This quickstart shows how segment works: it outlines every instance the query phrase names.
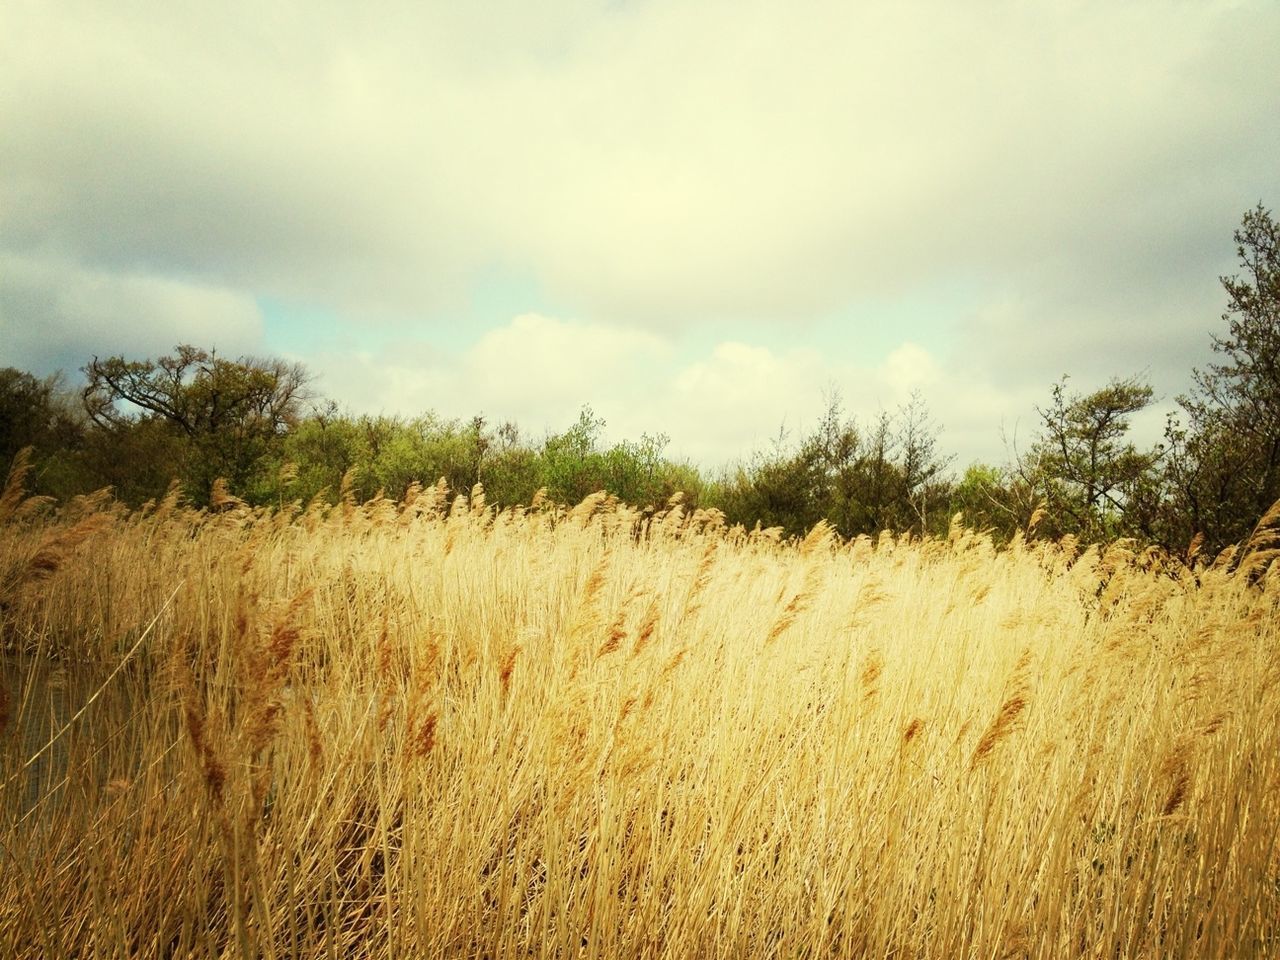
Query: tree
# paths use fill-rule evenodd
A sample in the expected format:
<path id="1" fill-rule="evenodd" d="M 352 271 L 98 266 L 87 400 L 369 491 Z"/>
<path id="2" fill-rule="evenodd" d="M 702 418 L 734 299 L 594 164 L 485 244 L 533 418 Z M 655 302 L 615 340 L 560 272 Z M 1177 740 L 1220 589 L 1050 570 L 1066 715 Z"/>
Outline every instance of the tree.
<path id="1" fill-rule="evenodd" d="M 853 421 L 842 418 L 839 396 L 831 397 L 826 415 L 815 434 L 806 441 L 806 447 L 816 450 L 821 470 L 818 495 L 821 514 L 846 536 L 889 530 L 922 533 L 931 527 L 931 507 L 944 508 L 942 473 L 951 460 L 937 453 L 938 430 L 921 395 L 915 393 L 894 414 L 883 410 L 865 431 Z"/>
<path id="2" fill-rule="evenodd" d="M 646 433 L 637 441 L 621 440 L 603 453 L 603 464 L 606 481 L 605 488 L 624 502 L 640 507 L 660 505 L 677 491 L 666 486 L 669 465 L 662 455 L 670 439 L 664 434 L 651 435 Z"/>
<path id="3" fill-rule="evenodd" d="M 930 503 L 938 504 L 940 496 L 948 490 L 949 484 L 942 482 L 942 475 L 954 457 L 941 455 L 936 448 L 940 429 L 932 419 L 922 396 L 917 392 L 913 392 L 907 404 L 899 409 L 899 428 L 897 443 L 901 454 L 900 463 L 902 475 L 903 503 L 910 508 L 911 518 L 908 525 L 922 532 L 929 528 Z"/>
<path id="4" fill-rule="evenodd" d="M 1246 213 L 1234 236 L 1241 273 L 1220 278 L 1229 302 L 1222 319 L 1227 325 L 1227 336 L 1213 336 L 1213 348 L 1224 360 L 1196 371 L 1194 392 L 1178 399 L 1186 419 L 1171 417 L 1167 431 L 1171 452 L 1168 474 L 1175 517 L 1182 520 L 1181 536 L 1203 533 L 1208 547 L 1217 550 L 1248 535 L 1255 522 L 1280 496 L 1280 226 L 1261 204 Z"/>
<path id="5" fill-rule="evenodd" d="M 486 451 L 482 479 L 488 501 L 501 506 L 522 505 L 529 504 L 542 483 L 542 462 L 537 451 L 522 441 L 518 427 L 514 422 L 506 421 L 497 428 Z"/>
<path id="6" fill-rule="evenodd" d="M 1016 472 L 1011 476 L 1003 469 L 987 464 L 976 462 L 967 467 L 960 479 L 949 490 L 949 509 L 952 514 L 960 513 L 964 525 L 972 529 L 990 531 L 999 541 L 1006 541 L 1018 530 L 1023 528 L 1033 513 L 1035 504 L 1028 504 L 1024 484 L 1019 488 Z"/>
<path id="7" fill-rule="evenodd" d="M 307 502 L 318 494 L 325 493 L 334 501 L 339 495 L 343 478 L 354 468 L 358 471 L 367 467 L 370 457 L 367 440 L 368 433 L 353 418 L 343 415 L 335 403 L 327 401 L 289 430 L 281 446 L 280 465 L 291 464 L 295 475 L 289 486 L 289 495 Z M 393 491 L 398 495 L 402 490 Z"/>
<path id="8" fill-rule="evenodd" d="M 509 446 L 493 466 L 518 467 L 520 482 L 527 483 L 528 468 L 536 467 L 551 499 L 563 503 L 577 503 L 591 493 L 604 490 L 635 507 L 660 506 L 677 491 L 686 494 L 685 505 L 693 507 L 699 502 L 702 484 L 697 472 L 686 464 L 672 462 L 662 455 L 669 441 L 665 434 L 642 434 L 638 441 L 622 440 L 606 448 L 600 439 L 607 422 L 595 414 L 590 406 L 583 406 L 576 423 L 561 433 L 548 436 L 538 452 L 537 463 L 532 463 Z M 514 438 L 514 427 L 503 428 Z"/>
<path id="9" fill-rule="evenodd" d="M 82 393 L 85 410 L 96 425 L 109 432 L 125 432 L 144 420 L 159 421 L 179 437 L 183 450 L 183 473 L 193 495 L 202 500 L 216 477 L 225 477 L 236 490 L 247 491 L 260 473 L 260 463 L 273 451 L 288 428 L 300 420 L 310 378 L 302 366 L 281 360 L 244 357 L 231 361 L 190 345 L 179 345 L 174 354 L 157 360 L 129 361 L 119 356 L 93 360 L 83 369 L 88 381 Z"/>
<path id="10" fill-rule="evenodd" d="M 68 401 L 60 374 L 39 378 L 29 373 L 12 368 L 2 368 L 0 372 L 0 473 L 5 471 L 18 451 L 27 446 L 33 447 L 35 470 L 28 484 L 30 491 L 60 495 L 77 491 L 80 470 L 75 458 L 83 445 L 85 434 L 83 421 Z"/>
<path id="11" fill-rule="evenodd" d="M 1146 408 L 1152 400 L 1152 388 L 1135 377 L 1113 380 L 1104 387 L 1089 394 L 1068 393 L 1066 376 L 1052 387 L 1052 403 L 1037 410 L 1041 418 L 1041 431 L 1028 456 L 1019 465 L 1019 474 L 1048 506 L 1047 529 L 1076 534 L 1090 541 L 1149 532 L 1136 529 L 1135 513 L 1163 451 L 1141 451 L 1126 440 L 1132 415 Z"/>
<path id="12" fill-rule="evenodd" d="M 599 455 L 600 435 L 605 426 L 605 421 L 595 415 L 590 406 L 583 406 L 576 423 L 563 432 L 547 437 L 542 446 L 541 455 L 544 473 L 544 483 L 552 500 L 564 503 L 578 503 L 589 494 L 605 488 L 606 478 L 603 464 Z"/>
<path id="13" fill-rule="evenodd" d="M 887 530 L 924 532 L 940 525 L 933 522 L 947 506 L 946 484 L 941 475 L 949 460 L 936 452 L 937 430 L 922 399 L 916 395 L 894 414 L 883 411 L 865 431 L 843 414 L 839 395 L 833 395 L 817 428 L 793 450 L 780 438 L 771 455 L 759 456 L 721 482 L 717 499 L 731 522 L 781 527 L 790 535 L 801 535 L 824 518 L 844 537 Z"/>
<path id="14" fill-rule="evenodd" d="M 780 527 L 789 535 L 802 535 L 824 517 L 825 473 L 820 450 L 809 442 L 789 454 L 779 441 L 772 454 L 757 454 L 751 462 L 738 466 L 720 481 L 713 503 L 724 511 L 729 521 L 749 527 L 758 524 L 765 528 Z"/>

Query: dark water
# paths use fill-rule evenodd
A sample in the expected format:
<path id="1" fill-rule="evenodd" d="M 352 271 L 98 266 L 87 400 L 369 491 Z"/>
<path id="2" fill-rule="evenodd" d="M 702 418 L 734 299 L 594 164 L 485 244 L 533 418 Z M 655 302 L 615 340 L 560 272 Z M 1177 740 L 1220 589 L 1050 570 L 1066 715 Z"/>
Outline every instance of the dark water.
<path id="1" fill-rule="evenodd" d="M 127 757 L 127 725 L 131 715 L 129 678 L 120 673 L 102 688 L 111 672 L 111 665 L 64 663 L 29 657 L 0 657 L 0 681 L 8 698 L 8 722 L 0 737 L 0 810 L 9 818 L 29 822 L 43 820 L 56 813 L 66 800 L 73 778 L 80 782 L 100 781 L 132 766 Z M 101 691 L 80 717 L 75 716 L 101 686 Z"/>

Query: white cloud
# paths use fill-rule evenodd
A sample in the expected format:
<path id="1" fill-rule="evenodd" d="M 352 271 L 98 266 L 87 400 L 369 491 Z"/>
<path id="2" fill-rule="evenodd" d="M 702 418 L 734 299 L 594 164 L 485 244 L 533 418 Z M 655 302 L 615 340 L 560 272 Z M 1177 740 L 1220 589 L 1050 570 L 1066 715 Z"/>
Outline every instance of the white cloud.
<path id="1" fill-rule="evenodd" d="M 582 405 L 592 403 L 605 415 L 627 410 L 654 388 L 670 356 L 670 343 L 645 330 L 562 320 L 537 314 L 523 314 L 487 332 L 458 352 L 441 351 L 420 340 L 397 340 L 383 349 L 346 357 L 346 363 L 328 352 L 305 358 L 315 369 L 329 371 L 320 386 L 328 395 L 345 399 L 361 412 L 413 413 L 431 409 L 456 418 L 483 412 L 493 421 L 514 420 L 527 430 L 561 429 L 574 419 Z"/>
<path id="2" fill-rule="evenodd" d="M 706 357 L 693 361 L 677 373 L 656 404 L 656 412 L 669 427 L 663 427 L 673 438 L 673 447 L 696 460 L 712 463 L 747 455 L 770 444 L 782 430 L 794 436 L 797 428 L 817 420 L 832 373 L 815 351 L 801 348 L 778 354 L 762 346 L 730 341 L 717 344 Z"/>
<path id="3" fill-rule="evenodd" d="M 781 432 L 792 443 L 816 426 L 832 396 L 839 393 L 845 413 L 868 425 L 881 411 L 895 412 L 919 390 L 944 430 L 941 448 L 962 451 L 963 459 L 1003 460 L 998 424 L 1009 409 L 1029 410 L 1037 395 L 1004 391 L 950 369 L 920 345 L 905 341 L 877 361 L 852 360 L 803 347 L 781 351 L 742 341 L 720 341 L 698 356 L 674 358 L 672 343 L 638 328 L 581 323 L 531 314 L 517 317 L 457 353 L 442 353 L 421 342 L 398 342 L 380 351 L 337 358 L 323 354 L 303 358 L 315 368 L 329 371 L 319 387 L 329 395 L 347 398 L 357 412 L 434 412 L 460 419 L 483 411 L 492 423 L 513 418 L 533 437 L 567 428 L 587 402 L 607 421 L 606 440 L 635 439 L 643 433 L 665 433 L 671 439 L 669 454 L 713 467 L 769 449 Z"/>
<path id="4" fill-rule="evenodd" d="M 670 354 L 670 344 L 652 334 L 637 329 L 613 328 L 596 324 L 570 323 L 535 314 L 518 315 L 510 324 L 487 332 L 466 354 L 464 376 L 472 396 L 480 403 L 516 411 L 532 402 L 550 409 L 562 409 L 603 393 L 626 395 L 642 389 L 660 363 Z"/>
<path id="5" fill-rule="evenodd" d="M 936 384 L 941 376 L 937 361 L 923 347 L 911 342 L 905 342 L 889 354 L 884 365 L 884 373 L 887 382 L 899 396 Z"/>

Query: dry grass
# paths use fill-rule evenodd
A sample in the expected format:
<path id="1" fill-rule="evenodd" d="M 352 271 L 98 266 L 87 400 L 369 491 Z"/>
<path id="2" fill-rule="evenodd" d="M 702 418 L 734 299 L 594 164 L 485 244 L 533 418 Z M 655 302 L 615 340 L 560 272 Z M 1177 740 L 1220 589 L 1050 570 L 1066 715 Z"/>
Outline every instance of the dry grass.
<path id="1" fill-rule="evenodd" d="M 10 957 L 1265 957 L 1280 954 L 1280 579 L 1261 534 L 1219 565 L 1194 569 L 1152 553 L 1017 541 L 1005 551 L 956 524 L 948 541 L 839 541 L 821 527 L 798 545 L 724 529 L 719 516 L 671 507 L 635 538 L 637 515 L 600 494 L 569 511 L 492 512 L 480 491 L 452 501 L 441 486 L 413 490 L 408 500 L 270 514 L 223 494 L 217 513 L 193 513 L 175 500 L 133 515 L 92 497 L 53 515 L 6 492 L 0 534 L 0 631 L 7 651 L 0 711 L 0 955 Z"/>

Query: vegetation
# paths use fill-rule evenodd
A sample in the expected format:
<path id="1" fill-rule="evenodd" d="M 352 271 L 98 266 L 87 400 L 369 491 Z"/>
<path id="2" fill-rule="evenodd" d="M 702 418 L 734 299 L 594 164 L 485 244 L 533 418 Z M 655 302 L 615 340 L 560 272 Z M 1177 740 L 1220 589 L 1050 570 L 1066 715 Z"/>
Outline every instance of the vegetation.
<path id="1" fill-rule="evenodd" d="M 1005 468 L 975 463 L 953 478 L 929 413 L 919 399 L 864 424 L 845 416 L 837 396 L 813 432 L 711 477 L 665 456 L 665 436 L 608 444 L 590 407 L 566 431 L 531 441 L 514 424 L 350 415 L 310 395 L 307 371 L 279 360 L 227 359 L 187 345 L 158 360 L 92 359 L 82 391 L 14 369 L 0 371 L 0 454 L 10 466 L 0 514 L 0 955 L 230 957 L 1269 957 L 1280 951 L 1280 302 L 1276 225 L 1260 206 L 1236 234 L 1243 275 L 1225 279 L 1227 334 L 1154 450 L 1131 442 L 1129 420 L 1153 401 L 1150 386 L 1130 376 L 1085 393 L 1055 384 L 1030 447 Z"/>
<path id="2" fill-rule="evenodd" d="M 483 484 L 489 503 L 504 507 L 529 503 L 539 491 L 557 503 L 576 503 L 597 489 L 653 512 L 679 491 L 688 505 L 719 508 L 730 522 L 800 536 L 823 520 L 844 538 L 890 531 L 944 536 L 955 511 L 1005 544 L 1041 512 L 1047 516 L 1040 535 L 1103 543 L 1123 537 L 1185 553 L 1191 545 L 1214 554 L 1248 536 L 1280 489 L 1280 228 L 1262 206 L 1246 213 L 1235 238 L 1242 273 L 1221 279 L 1228 298 L 1226 333 L 1211 342 L 1224 361 L 1193 373 L 1195 387 L 1169 422 L 1164 443 L 1144 450 L 1129 438 L 1130 419 L 1153 401 L 1152 388 L 1138 376 L 1117 377 L 1100 389 L 1077 393 L 1065 377 L 1052 387 L 1031 445 L 1006 465 L 970 464 L 957 479 L 939 445 L 940 431 L 920 398 L 863 424 L 845 416 L 837 395 L 813 431 L 712 474 L 666 456 L 667 436 L 651 435 L 606 445 L 601 421 L 588 406 L 565 431 L 537 439 L 525 437 L 514 423 L 491 425 L 481 416 L 454 422 L 428 412 L 414 417 L 353 416 L 311 395 L 309 374 L 295 363 L 248 357 L 230 360 L 188 345 L 156 360 L 92 359 L 80 394 L 68 393 L 59 377 L 42 380 L 16 369 L 0 370 L 0 466 L 28 445 L 34 450 L 33 490 L 63 499 L 110 485 L 117 499 L 132 506 L 164 497 L 174 477 L 193 504 L 211 504 L 217 481 L 251 506 L 400 497 L 410 488 L 443 480 L 452 492 Z"/>
<path id="3" fill-rule="evenodd" d="M 813 434 L 803 440 L 797 451 L 789 452 L 784 448 L 739 468 L 717 488 L 714 501 L 733 521 L 780 527 L 789 534 L 802 534 L 824 520 L 844 536 L 888 530 L 921 532 L 945 524 L 948 488 L 940 478 L 947 462 L 936 453 L 936 434 L 922 400 L 917 397 L 895 414 L 883 413 L 867 431 L 855 422 L 843 417 L 837 396 Z"/>
<path id="4" fill-rule="evenodd" d="M 190 346 L 179 346 L 174 354 L 154 361 L 126 361 L 123 357 L 95 358 L 83 369 L 88 381 L 83 391 L 84 408 L 95 425 L 113 438 L 130 433 L 139 423 L 168 429 L 174 475 L 184 477 L 197 496 L 208 496 L 214 480 L 222 477 L 241 490 L 259 482 L 262 462 L 276 448 L 278 439 L 301 420 L 308 376 L 300 365 L 246 357 L 233 362 Z"/>
<path id="5" fill-rule="evenodd" d="M 1227 337 L 1214 336 L 1213 347 L 1225 361 L 1196 372 L 1194 393 L 1179 399 L 1185 416 L 1171 422 L 1167 434 L 1171 453 L 1169 475 L 1171 511 L 1183 534 L 1202 533 L 1211 545 L 1220 546 L 1246 536 L 1263 510 L 1280 495 L 1280 226 L 1262 206 L 1246 214 L 1235 238 L 1242 275 L 1221 279 L 1230 301 L 1222 320 L 1228 325 Z"/>
<path id="6" fill-rule="evenodd" d="M 36 452 L 40 468 L 32 479 L 43 492 L 61 496 L 84 491 L 74 489 L 81 478 L 78 460 L 84 444 L 83 417 L 67 395 L 60 376 L 41 378 L 13 368 L 2 368 L 0 372 L 0 467 L 7 470 L 21 450 L 28 448 Z"/>
<path id="7" fill-rule="evenodd" d="M 1135 378 L 1115 380 L 1102 389 L 1087 395 L 1066 392 L 1066 378 L 1052 388 L 1052 403 L 1039 411 L 1043 429 L 1027 457 L 1017 465 L 1019 476 L 1038 503 L 1043 503 L 1058 525 L 1058 533 L 1072 532 L 1090 541 L 1108 540 L 1137 532 L 1149 540 L 1156 533 L 1142 511 L 1162 451 L 1139 451 L 1127 438 L 1131 416 L 1150 404 L 1153 393 L 1151 387 Z"/>
<path id="8" fill-rule="evenodd" d="M 209 957 L 880 957 L 1275 956 L 1280 941 L 1280 577 L 1268 562 L 1280 540 L 1280 503 L 1229 562 L 1186 564 L 1159 551 L 1017 536 L 1004 548 L 956 523 L 944 537 L 839 538 L 821 523 L 801 542 L 727 526 L 719 511 L 673 503 L 648 516 L 595 493 L 575 507 L 495 510 L 480 489 L 451 499 L 443 486 L 410 489 L 404 500 L 316 501 L 304 511 L 249 506 L 219 493 L 213 511 L 182 506 L 177 492 L 137 512 L 98 494 L 60 508 L 21 495 L 21 468 L 0 497 L 0 637 L 5 649 L 0 725 L 0 953 L 7 957 L 138 956 Z"/>

